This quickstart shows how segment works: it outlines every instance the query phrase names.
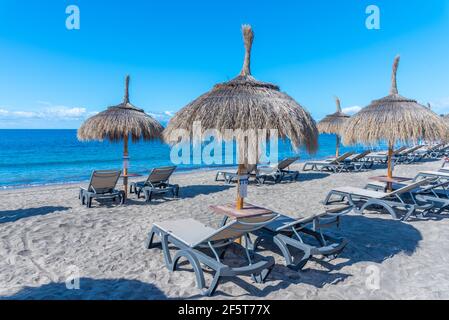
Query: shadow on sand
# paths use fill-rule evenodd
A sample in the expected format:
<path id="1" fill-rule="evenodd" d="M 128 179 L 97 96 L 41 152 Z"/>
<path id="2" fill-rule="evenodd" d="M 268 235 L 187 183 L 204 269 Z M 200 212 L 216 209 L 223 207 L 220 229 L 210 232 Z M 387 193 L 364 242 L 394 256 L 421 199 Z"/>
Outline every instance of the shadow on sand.
<path id="1" fill-rule="evenodd" d="M 158 300 L 167 299 L 164 293 L 154 285 L 135 280 L 119 279 L 101 279 L 81 278 L 79 282 L 79 289 L 68 289 L 65 283 L 52 283 L 38 287 L 26 287 L 14 295 L 0 297 L 0 300 L 108 300 L 112 299 L 117 300 Z"/>
<path id="2" fill-rule="evenodd" d="M 4 223 L 15 222 L 21 219 L 37 216 L 46 215 L 51 213 L 70 210 L 72 207 L 54 206 L 46 206 L 42 207 L 21 209 L 14 210 L 0 211 L 0 224 Z"/>
<path id="3" fill-rule="evenodd" d="M 176 201 L 180 199 L 194 198 L 200 195 L 207 195 L 224 191 L 234 187 L 236 187 L 231 185 L 190 185 L 188 186 L 181 186 L 179 190 L 179 194 L 178 198 L 171 197 L 171 194 L 167 196 L 161 195 L 155 195 L 151 202 L 152 203 L 145 202 L 145 201 L 142 195 L 140 199 L 136 199 L 135 195 L 131 195 L 126 201 L 126 205 L 156 205 L 172 201 Z"/>
<path id="4" fill-rule="evenodd" d="M 327 177 L 331 174 L 330 173 L 314 172 L 307 173 L 303 172 L 300 172 L 298 179 L 299 182 L 304 181 L 308 181 L 326 178 Z"/>
<path id="5" fill-rule="evenodd" d="M 342 253 L 340 257 L 348 259 L 348 261 L 333 268 L 339 268 L 360 262 L 364 262 L 381 263 L 385 260 L 401 253 L 411 256 L 416 250 L 419 245 L 419 242 L 423 239 L 421 233 L 411 224 L 400 221 L 394 220 L 388 217 L 384 218 L 377 218 L 370 215 L 360 216 L 362 215 L 350 215 L 343 218 L 341 229 L 336 232 L 341 236 L 349 240 L 349 244 Z"/>

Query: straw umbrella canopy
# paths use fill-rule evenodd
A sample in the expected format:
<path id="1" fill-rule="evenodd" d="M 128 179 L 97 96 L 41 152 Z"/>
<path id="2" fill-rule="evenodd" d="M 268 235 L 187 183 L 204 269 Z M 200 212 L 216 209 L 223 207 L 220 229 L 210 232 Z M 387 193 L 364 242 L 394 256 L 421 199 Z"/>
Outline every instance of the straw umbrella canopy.
<path id="1" fill-rule="evenodd" d="M 129 98 L 129 84 L 130 78 L 128 75 L 125 80 L 125 93 L 123 102 L 118 105 L 107 108 L 106 110 L 95 115 L 86 120 L 78 130 L 77 136 L 80 141 L 91 141 L 95 140 L 100 141 L 108 140 L 112 142 L 117 142 L 124 141 L 123 166 L 124 185 L 125 193 L 127 193 L 128 167 L 129 154 L 128 149 L 129 136 L 133 142 L 137 142 L 142 139 L 148 141 L 160 138 L 163 130 L 162 125 L 156 120 L 144 112 L 144 110 L 138 108 L 131 104 Z"/>
<path id="2" fill-rule="evenodd" d="M 347 123 L 342 141 L 346 144 L 351 144 L 360 143 L 372 145 L 385 140 L 388 144 L 388 178 L 392 178 L 392 167 L 391 162 L 393 154 L 393 147 L 395 143 L 417 143 L 421 140 L 434 141 L 440 140 L 445 138 L 446 127 L 442 119 L 430 109 L 420 104 L 415 100 L 403 97 L 398 93 L 396 76 L 400 58 L 398 55 L 394 61 L 390 94 L 383 98 L 374 101 L 368 106 L 364 108 L 351 118 Z"/>
<path id="3" fill-rule="evenodd" d="M 245 143 L 243 135 L 236 135 L 236 131 L 244 132 L 250 130 L 268 129 L 266 139 L 268 139 L 268 130 L 277 130 L 278 137 L 282 139 L 290 139 L 292 146 L 296 149 L 301 145 L 305 145 L 306 149 L 312 153 L 316 151 L 318 134 L 316 124 L 309 113 L 305 110 L 291 97 L 280 91 L 279 87 L 273 84 L 259 81 L 252 76 L 250 71 L 251 51 L 254 36 L 251 26 L 245 24 L 242 28 L 245 48 L 245 56 L 242 70 L 238 76 L 230 81 L 215 85 L 212 90 L 202 95 L 179 111 L 170 121 L 163 133 L 164 139 L 170 143 L 176 143 L 180 129 L 191 138 L 194 123 L 200 123 L 203 130 L 214 130 L 219 140 L 232 140 L 235 136 L 240 150 L 245 149 L 246 156 L 242 156 L 243 152 L 239 152 L 239 173 L 242 174 L 248 162 L 248 154 L 258 153 L 257 143 Z M 237 208 L 242 208 L 244 199 L 238 195 Z M 234 132 L 231 137 L 230 131 Z"/>
<path id="4" fill-rule="evenodd" d="M 336 136 L 336 157 L 339 157 L 340 145 L 341 136 L 344 129 L 346 123 L 350 116 L 342 112 L 341 103 L 340 99 L 337 97 L 335 97 L 336 103 L 337 108 L 335 113 L 328 115 L 318 123 L 318 129 L 320 133 L 335 134 Z"/>

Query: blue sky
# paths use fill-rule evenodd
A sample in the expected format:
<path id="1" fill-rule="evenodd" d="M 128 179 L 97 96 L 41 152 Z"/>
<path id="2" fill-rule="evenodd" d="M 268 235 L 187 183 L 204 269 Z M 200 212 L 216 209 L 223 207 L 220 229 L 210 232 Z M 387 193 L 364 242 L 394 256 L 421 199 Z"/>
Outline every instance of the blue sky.
<path id="1" fill-rule="evenodd" d="M 86 117 L 120 102 L 123 96 L 123 78 L 128 72 L 131 76 L 131 102 L 160 118 L 164 119 L 219 82 L 233 78 L 240 71 L 243 55 L 240 27 L 243 23 L 252 24 L 255 34 L 253 50 L 252 72 L 257 79 L 275 83 L 292 96 L 318 120 L 335 109 L 333 95 L 339 95 L 345 108 L 365 106 L 372 100 L 388 94 L 392 61 L 397 53 L 402 57 L 398 80 L 400 93 L 423 103 L 431 102 L 436 113 L 449 113 L 449 0 L 371 0 L 346 0 L 284 1 L 280 0 L 214 1 L 197 0 L 147 1 L 136 0 L 120 1 L 92 0 L 0 0 L 0 128 L 77 128 Z M 372 3 L 380 8 L 381 30 L 369 30 L 365 27 L 366 7 Z M 66 7 L 72 3 L 80 8 L 81 30 L 66 30 Z"/>

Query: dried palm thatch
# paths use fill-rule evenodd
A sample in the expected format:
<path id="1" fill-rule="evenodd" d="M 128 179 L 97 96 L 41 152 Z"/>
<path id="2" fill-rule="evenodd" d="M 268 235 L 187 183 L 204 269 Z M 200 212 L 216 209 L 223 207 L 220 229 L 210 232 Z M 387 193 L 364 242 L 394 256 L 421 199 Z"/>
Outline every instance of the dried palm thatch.
<path id="1" fill-rule="evenodd" d="M 336 136 L 336 157 L 339 157 L 340 142 L 340 138 L 344 129 L 345 124 L 350 117 L 342 112 L 340 99 L 337 97 L 335 97 L 337 109 L 335 113 L 328 115 L 318 123 L 318 129 L 320 133 L 335 134 Z"/>
<path id="2" fill-rule="evenodd" d="M 392 81 L 392 87 L 389 95 L 378 100 L 374 100 L 371 104 L 360 111 L 349 120 L 346 126 L 344 137 L 344 142 L 348 144 L 361 143 L 370 144 L 374 144 L 382 141 L 408 143 L 417 143 L 423 139 L 430 141 L 435 141 L 444 138 L 446 128 L 438 115 L 415 100 L 406 98 L 398 94 L 396 75 L 400 57 L 397 56 L 394 63 Z"/>
<path id="3" fill-rule="evenodd" d="M 177 142 L 177 129 L 185 130 L 188 134 L 192 134 L 192 127 L 195 122 L 200 122 L 203 130 L 215 129 L 219 138 L 230 141 L 233 137 L 229 135 L 229 130 L 240 130 L 275 129 L 281 139 L 289 138 L 294 149 L 304 144 L 309 152 L 315 152 L 318 146 L 317 142 L 318 132 L 315 122 L 309 113 L 305 110 L 291 97 L 280 91 L 279 87 L 273 84 L 258 81 L 251 74 L 250 70 L 251 50 L 254 36 L 250 25 L 244 25 L 242 29 L 244 38 L 245 50 L 245 55 L 243 67 L 239 75 L 231 81 L 215 85 L 212 90 L 202 95 L 175 114 L 169 123 L 163 134 L 164 139 L 170 143 Z"/>
<path id="4" fill-rule="evenodd" d="M 86 120 L 78 130 L 77 136 L 80 141 L 89 141 L 96 140 L 101 141 L 108 140 L 114 142 L 124 141 L 123 185 L 124 183 L 125 196 L 127 195 L 128 173 L 128 146 L 129 136 L 131 136 L 132 141 L 136 142 L 142 139 L 147 140 L 160 139 L 163 129 L 162 125 L 142 110 L 132 105 L 129 100 L 129 83 L 130 77 L 127 76 L 125 82 L 125 90 L 124 101 L 119 105 L 110 107 L 106 110 Z"/>
<path id="5" fill-rule="evenodd" d="M 175 143 L 179 141 L 180 135 L 192 138 L 195 124 L 200 124 L 202 130 L 213 130 L 217 139 L 228 140 L 236 139 L 239 149 L 239 173 L 243 173 L 245 166 L 248 162 L 248 156 L 253 159 L 258 157 L 258 146 L 261 139 L 269 139 L 272 130 L 277 130 L 278 137 L 282 139 L 290 139 L 292 146 L 296 149 L 303 143 L 309 152 L 316 152 L 318 145 L 318 130 L 315 122 L 309 113 L 305 110 L 292 98 L 286 94 L 281 92 L 278 86 L 256 80 L 250 73 L 251 52 L 254 36 L 251 26 L 244 24 L 242 28 L 245 50 L 245 56 L 243 66 L 239 75 L 231 81 L 215 85 L 212 90 L 202 95 L 175 114 L 164 131 L 163 136 L 166 142 Z M 261 138 L 259 131 L 256 141 L 248 139 L 247 132 L 268 129 Z M 238 195 L 237 208 L 243 208 L 243 198 Z M 251 164 L 257 163 L 255 159 Z"/>
<path id="6" fill-rule="evenodd" d="M 421 140 L 434 141 L 445 139 L 446 132 L 447 128 L 441 118 L 431 110 L 412 99 L 405 98 L 398 93 L 396 76 L 400 58 L 398 55 L 394 61 L 391 86 L 390 95 L 374 101 L 368 106 L 364 108 L 355 115 L 347 122 L 343 138 L 344 144 L 350 144 L 361 143 L 371 145 L 375 144 L 381 141 L 385 141 L 389 143 L 390 151 L 395 143 L 417 143 Z M 388 175 L 392 176 L 391 167 L 391 157 L 389 157 L 389 166 Z"/>
<path id="7" fill-rule="evenodd" d="M 335 113 L 328 115 L 318 123 L 318 129 L 320 133 L 334 134 L 341 135 L 344 128 L 346 121 L 351 117 L 342 112 L 340 99 L 337 97 L 335 97 L 337 109 Z"/>
<path id="8" fill-rule="evenodd" d="M 123 140 L 130 135 L 134 143 L 142 139 L 147 141 L 160 138 L 163 128 L 159 122 L 147 114 L 143 110 L 136 107 L 129 102 L 129 76 L 127 76 L 125 83 L 125 92 L 124 101 L 119 105 L 110 107 L 106 110 L 95 115 L 86 120 L 79 129 L 77 135 L 79 140 L 84 141 L 98 140 L 99 141 L 108 140 L 114 142 L 118 142 Z"/>

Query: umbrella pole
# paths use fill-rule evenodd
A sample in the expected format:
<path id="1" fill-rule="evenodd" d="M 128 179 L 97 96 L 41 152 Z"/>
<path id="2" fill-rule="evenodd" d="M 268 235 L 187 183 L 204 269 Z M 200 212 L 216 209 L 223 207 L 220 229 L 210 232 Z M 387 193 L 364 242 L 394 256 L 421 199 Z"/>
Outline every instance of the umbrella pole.
<path id="1" fill-rule="evenodd" d="M 125 196 L 125 200 L 127 198 L 128 194 L 128 163 L 129 159 L 128 146 L 128 134 L 125 134 L 124 139 L 124 145 L 123 164 L 123 184 Z"/>
<path id="2" fill-rule="evenodd" d="M 240 195 L 240 176 L 244 174 L 245 169 L 245 165 L 243 164 L 239 164 L 238 169 L 239 181 L 237 191 L 237 198 L 236 209 L 240 210 L 243 209 L 244 203 L 244 197 L 243 199 Z"/>
<path id="3" fill-rule="evenodd" d="M 389 142 L 388 155 L 388 163 L 387 176 L 390 180 L 393 176 L 392 158 L 393 156 L 393 146 L 391 141 Z M 387 185 L 387 189 L 388 191 L 392 191 L 392 182 L 388 182 Z"/>
<path id="4" fill-rule="evenodd" d="M 339 156 L 340 150 L 340 136 L 338 135 L 336 135 L 336 158 L 340 157 Z"/>

